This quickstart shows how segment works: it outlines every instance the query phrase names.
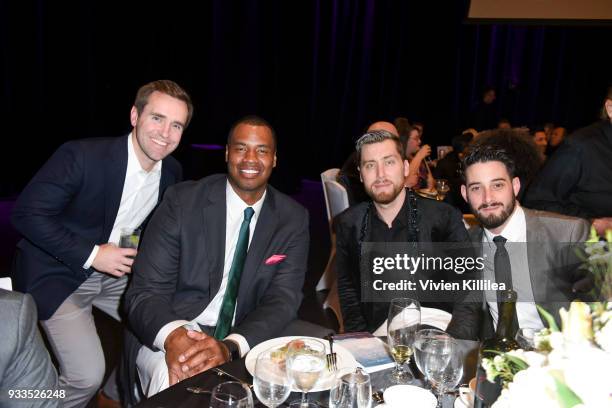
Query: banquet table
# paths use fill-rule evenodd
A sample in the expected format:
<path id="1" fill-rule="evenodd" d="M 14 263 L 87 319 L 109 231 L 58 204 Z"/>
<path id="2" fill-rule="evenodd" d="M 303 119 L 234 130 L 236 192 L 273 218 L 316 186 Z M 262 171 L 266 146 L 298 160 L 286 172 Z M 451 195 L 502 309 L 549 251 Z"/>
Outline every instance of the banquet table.
<path id="1" fill-rule="evenodd" d="M 225 375 L 220 375 L 210 370 L 185 380 L 173 386 L 138 404 L 139 408 L 196 408 L 208 407 L 210 394 L 194 394 L 187 391 L 187 387 L 197 386 L 211 391 L 218 383 L 235 380 Z M 461 384 L 467 383 L 469 379 L 474 377 L 479 343 L 474 341 L 458 340 L 461 352 L 464 357 L 464 374 Z M 245 367 L 245 359 L 235 360 L 218 367 L 227 373 L 249 384 L 253 384 L 253 379 Z M 372 391 L 383 390 L 392 385 L 388 382 L 386 375 L 390 369 L 371 373 Z M 316 401 L 320 407 L 328 407 L 329 391 L 314 393 L 309 393 L 309 400 Z M 410 369 L 416 378 L 411 384 L 423 386 L 422 377 L 411 358 Z M 448 395 L 443 397 L 443 408 L 453 408 L 454 396 Z M 300 394 L 293 392 L 286 401 L 290 402 L 300 398 Z M 256 407 L 265 407 L 257 399 L 253 390 L 253 396 Z M 377 405 L 373 401 L 373 406 Z"/>

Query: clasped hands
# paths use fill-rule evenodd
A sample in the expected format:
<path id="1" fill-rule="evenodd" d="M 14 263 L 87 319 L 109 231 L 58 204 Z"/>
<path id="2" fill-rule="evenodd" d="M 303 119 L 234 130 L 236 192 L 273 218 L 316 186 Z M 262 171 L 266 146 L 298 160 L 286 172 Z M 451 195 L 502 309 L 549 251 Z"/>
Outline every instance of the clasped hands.
<path id="1" fill-rule="evenodd" d="M 169 377 L 169 385 L 171 386 L 180 381 L 229 361 L 230 357 L 230 353 L 227 346 L 213 337 L 201 332 L 189 330 L 183 327 L 179 327 L 170 333 L 166 339 L 164 346 L 166 351 L 165 358 L 168 369 Z"/>

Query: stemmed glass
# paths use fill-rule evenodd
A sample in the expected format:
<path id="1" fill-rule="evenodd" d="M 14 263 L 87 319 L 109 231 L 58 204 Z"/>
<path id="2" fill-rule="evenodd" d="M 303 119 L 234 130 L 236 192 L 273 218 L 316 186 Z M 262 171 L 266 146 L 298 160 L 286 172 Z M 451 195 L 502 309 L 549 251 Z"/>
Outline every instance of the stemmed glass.
<path id="1" fill-rule="evenodd" d="M 253 408 L 253 400 L 251 392 L 245 384 L 233 381 L 228 381 L 220 384 L 215 387 L 212 393 L 209 408 Z"/>
<path id="2" fill-rule="evenodd" d="M 312 339 L 304 338 L 290 342 L 288 346 L 286 363 L 289 375 L 298 390 L 302 391 L 301 406 L 308 407 L 307 393 L 314 387 L 326 366 L 325 351 L 325 346 L 322 342 Z"/>
<path id="3" fill-rule="evenodd" d="M 442 379 L 455 349 L 454 345 L 455 343 L 453 338 L 444 332 L 434 329 L 423 329 L 418 332 L 416 336 L 415 346 L 415 359 L 418 367 L 431 384 L 434 391 L 438 396 L 443 392 L 441 389 Z"/>
<path id="4" fill-rule="evenodd" d="M 441 397 L 446 393 L 454 391 L 463 376 L 463 362 L 464 364 L 463 355 L 457 349 L 456 343 L 453 339 L 451 342 L 451 352 L 450 357 L 444 369 L 433 375 L 431 380 L 434 385 L 434 390 L 438 390 L 438 403 L 437 407 L 441 407 Z"/>
<path id="5" fill-rule="evenodd" d="M 276 357 L 281 353 L 278 347 L 273 347 L 259 354 L 255 363 L 254 380 L 254 387 L 255 393 L 260 402 L 270 408 L 274 408 L 282 404 L 288 397 L 291 391 L 291 381 L 287 373 L 285 361 L 280 360 Z"/>
<path id="6" fill-rule="evenodd" d="M 358 367 L 354 369 L 345 369 L 337 373 L 334 383 L 330 391 L 329 404 L 330 408 L 370 408 L 372 403 L 371 386 L 370 377 L 362 368 Z"/>
<path id="7" fill-rule="evenodd" d="M 405 384 L 414 378 L 411 373 L 405 370 L 403 366 L 410 358 L 413 353 L 413 345 L 420 320 L 421 314 L 420 305 L 418 301 L 408 298 L 398 298 L 392 300 L 389 307 L 387 330 L 387 342 L 393 358 L 396 364 L 395 369 L 388 375 L 391 382 L 399 384 Z"/>
<path id="8" fill-rule="evenodd" d="M 436 186 L 437 194 L 436 198 L 439 202 L 443 200 L 450 189 L 450 187 L 447 180 L 445 179 L 440 179 L 436 180 Z"/>

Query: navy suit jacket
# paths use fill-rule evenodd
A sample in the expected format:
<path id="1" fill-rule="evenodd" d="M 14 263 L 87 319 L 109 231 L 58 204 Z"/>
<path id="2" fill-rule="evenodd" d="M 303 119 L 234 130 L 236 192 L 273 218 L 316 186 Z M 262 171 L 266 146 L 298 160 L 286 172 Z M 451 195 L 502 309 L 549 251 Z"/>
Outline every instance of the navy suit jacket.
<path id="1" fill-rule="evenodd" d="M 13 268 L 15 286 L 18 290 L 32 294 L 38 307 L 39 319 L 44 320 L 50 318 L 64 300 L 82 284 L 94 269 L 82 269 L 95 245 L 107 243 L 118 211 L 123 190 L 128 161 L 127 136 L 111 138 L 93 138 L 67 142 L 59 148 L 36 174 L 20 195 L 13 210 L 11 221 L 24 238 L 18 243 Z M 166 187 L 181 180 L 182 172 L 180 164 L 171 156 L 163 160 L 160 184 L 160 197 Z"/>

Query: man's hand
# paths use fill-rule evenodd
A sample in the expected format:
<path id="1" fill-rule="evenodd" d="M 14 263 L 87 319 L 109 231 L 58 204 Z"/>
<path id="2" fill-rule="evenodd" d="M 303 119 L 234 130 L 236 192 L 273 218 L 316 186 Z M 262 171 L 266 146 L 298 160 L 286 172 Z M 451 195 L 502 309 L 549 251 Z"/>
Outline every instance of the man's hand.
<path id="1" fill-rule="evenodd" d="M 137 255 L 137 250 L 132 248 L 118 248 L 114 243 L 108 243 L 100 246 L 92 265 L 93 268 L 100 272 L 106 273 L 118 277 L 120 277 L 127 273 L 131 273 L 131 267 L 133 263 L 133 257 Z"/>
<path id="2" fill-rule="evenodd" d="M 171 332 L 166 339 L 164 344 L 166 365 L 167 365 L 169 374 L 169 385 L 171 386 L 182 380 L 189 378 L 190 374 L 182 370 L 179 360 L 180 355 L 194 345 L 197 341 L 188 336 L 188 331 L 183 327 L 179 327 Z"/>
<path id="3" fill-rule="evenodd" d="M 196 342 L 188 349 L 179 355 L 178 360 L 181 364 L 182 373 L 186 373 L 190 376 L 200 373 L 229 361 L 230 357 L 229 351 L 225 344 L 212 337 L 200 332 L 188 330 L 186 335 Z"/>

